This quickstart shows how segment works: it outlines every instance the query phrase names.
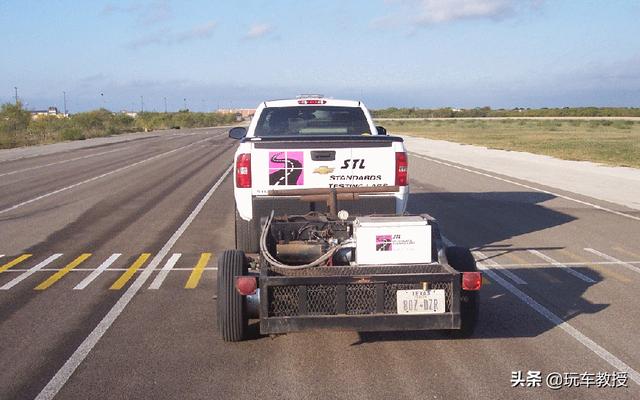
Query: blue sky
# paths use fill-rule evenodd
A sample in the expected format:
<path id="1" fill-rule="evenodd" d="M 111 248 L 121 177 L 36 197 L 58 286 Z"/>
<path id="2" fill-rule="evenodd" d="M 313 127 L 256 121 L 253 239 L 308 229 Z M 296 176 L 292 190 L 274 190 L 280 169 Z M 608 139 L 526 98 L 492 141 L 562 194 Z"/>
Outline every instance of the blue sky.
<path id="1" fill-rule="evenodd" d="M 253 107 L 262 99 L 290 97 L 300 93 L 322 93 L 334 97 L 363 99 L 369 107 L 407 106 L 428 107 L 490 107 L 640 106 L 640 1 L 539 0 L 442 0 L 292 1 L 286 0 L 224 1 L 24 1 L 0 2 L 0 32 L 4 40 L 0 77 L 0 102 L 13 101 L 14 85 L 27 108 L 62 107 L 63 90 L 67 92 L 68 108 L 73 112 L 104 106 L 112 110 L 139 109 L 142 95 L 145 109 L 163 111 L 166 96 L 169 109 L 211 110 L 220 107 Z"/>

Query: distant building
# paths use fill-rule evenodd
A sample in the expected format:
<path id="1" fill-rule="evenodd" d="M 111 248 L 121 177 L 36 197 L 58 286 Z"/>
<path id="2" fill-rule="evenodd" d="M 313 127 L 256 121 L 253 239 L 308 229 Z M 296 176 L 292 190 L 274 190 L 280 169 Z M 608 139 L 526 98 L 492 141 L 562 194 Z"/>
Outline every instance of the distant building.
<path id="1" fill-rule="evenodd" d="M 122 110 L 121 113 L 133 118 L 136 118 L 138 113 L 133 111 Z"/>
<path id="2" fill-rule="evenodd" d="M 57 108 L 57 107 L 52 106 L 45 110 L 36 110 L 30 111 L 32 120 L 36 120 L 39 118 L 46 116 L 53 116 L 59 118 L 63 118 L 68 117 L 68 114 L 60 113 Z"/>
<path id="3" fill-rule="evenodd" d="M 218 109 L 217 111 L 218 113 L 229 114 L 234 114 L 238 115 L 242 118 L 244 119 L 251 118 L 255 113 L 255 109 L 235 108 L 230 108 L 228 109 Z"/>

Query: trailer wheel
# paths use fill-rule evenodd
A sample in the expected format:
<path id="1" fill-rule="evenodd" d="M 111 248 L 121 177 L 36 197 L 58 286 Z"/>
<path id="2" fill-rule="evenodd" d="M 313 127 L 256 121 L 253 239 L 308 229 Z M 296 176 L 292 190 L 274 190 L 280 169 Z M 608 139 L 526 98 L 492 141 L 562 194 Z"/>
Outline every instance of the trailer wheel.
<path id="1" fill-rule="evenodd" d="M 224 341 L 234 342 L 244 340 L 247 331 L 248 319 L 245 300 L 236 290 L 234 281 L 236 276 L 246 275 L 248 271 L 248 267 L 245 258 L 244 252 L 236 250 L 226 250 L 218 257 L 217 286 L 218 292 L 217 305 L 218 329 Z"/>
<path id="2" fill-rule="evenodd" d="M 236 249 L 243 251 L 246 253 L 259 253 L 259 237 L 258 235 L 259 229 L 256 228 L 254 221 L 246 221 L 240 217 L 240 216 L 236 209 L 235 214 L 235 241 Z"/>
<path id="3" fill-rule="evenodd" d="M 479 300 L 477 291 L 466 291 L 462 290 L 461 295 L 460 311 L 461 317 L 461 329 L 451 331 L 452 336 L 460 338 L 470 337 L 473 333 L 478 319 L 479 309 Z M 445 248 L 446 256 L 449 263 L 453 268 L 460 272 L 473 272 L 477 271 L 477 267 L 475 261 L 469 249 L 464 247 L 454 246 Z"/>

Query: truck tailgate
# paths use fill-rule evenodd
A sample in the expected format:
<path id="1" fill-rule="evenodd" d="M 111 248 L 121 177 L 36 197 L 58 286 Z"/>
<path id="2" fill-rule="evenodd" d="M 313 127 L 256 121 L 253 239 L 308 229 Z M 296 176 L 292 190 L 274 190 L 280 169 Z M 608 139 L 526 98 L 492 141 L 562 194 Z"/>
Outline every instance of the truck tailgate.
<path id="1" fill-rule="evenodd" d="M 358 138 L 318 138 L 263 140 L 253 142 L 252 157 L 253 195 L 266 195 L 270 189 L 301 189 L 343 187 L 389 186 L 395 185 L 395 152 L 392 146 L 393 138 L 356 137 Z"/>

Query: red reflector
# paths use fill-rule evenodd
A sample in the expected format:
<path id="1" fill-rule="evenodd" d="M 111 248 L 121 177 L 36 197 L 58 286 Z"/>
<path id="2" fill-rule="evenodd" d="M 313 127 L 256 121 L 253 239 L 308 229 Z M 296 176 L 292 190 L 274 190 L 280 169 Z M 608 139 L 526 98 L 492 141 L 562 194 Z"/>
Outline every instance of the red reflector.
<path id="1" fill-rule="evenodd" d="M 404 152 L 396 152 L 396 167 L 395 186 L 407 186 L 408 182 L 408 163 L 407 154 Z"/>
<path id="2" fill-rule="evenodd" d="M 236 162 L 236 187 L 241 188 L 250 188 L 252 183 L 251 180 L 251 155 L 247 153 L 238 155 Z"/>
<path id="3" fill-rule="evenodd" d="M 475 291 L 480 289 L 482 285 L 482 276 L 481 272 L 462 272 L 462 290 Z"/>
<path id="4" fill-rule="evenodd" d="M 240 295 L 246 296 L 247 295 L 251 295 L 255 293 L 257 288 L 257 281 L 255 277 L 251 276 L 239 276 L 235 278 L 235 285 L 236 289 Z"/>

